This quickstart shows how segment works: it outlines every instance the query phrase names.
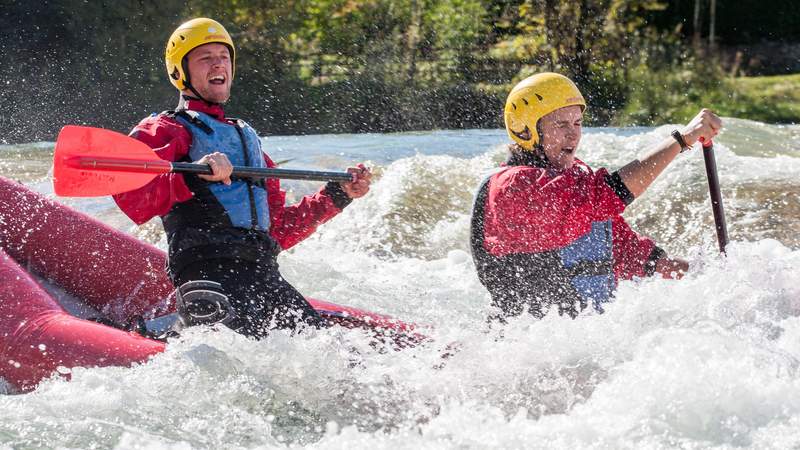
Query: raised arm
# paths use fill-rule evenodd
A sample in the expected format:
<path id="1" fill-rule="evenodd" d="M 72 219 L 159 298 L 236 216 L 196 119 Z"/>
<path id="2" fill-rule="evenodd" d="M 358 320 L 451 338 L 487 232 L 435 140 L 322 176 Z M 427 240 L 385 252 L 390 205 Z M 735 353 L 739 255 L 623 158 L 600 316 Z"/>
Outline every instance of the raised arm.
<path id="1" fill-rule="evenodd" d="M 662 141 L 642 158 L 630 162 L 619 170 L 620 177 L 634 197 L 639 197 L 675 158 L 683 150 L 677 139 L 671 136 Z M 721 119 L 708 109 L 704 109 L 696 116 L 680 131 L 680 135 L 687 146 L 691 146 L 701 138 L 710 140 L 717 135 L 722 126 Z"/>

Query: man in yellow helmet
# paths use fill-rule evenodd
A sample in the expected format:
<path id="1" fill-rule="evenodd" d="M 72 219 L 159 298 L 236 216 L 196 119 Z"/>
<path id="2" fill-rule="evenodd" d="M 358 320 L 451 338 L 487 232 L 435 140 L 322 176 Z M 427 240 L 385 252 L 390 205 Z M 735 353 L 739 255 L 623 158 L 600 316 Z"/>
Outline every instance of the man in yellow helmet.
<path id="1" fill-rule="evenodd" d="M 355 180 L 345 183 L 329 183 L 315 194 L 304 197 L 298 204 L 287 206 L 278 180 L 231 179 L 232 166 L 271 167 L 275 165 L 263 151 L 257 133 L 242 120 L 226 118 L 222 105 L 229 99 L 234 75 L 236 53 L 232 39 L 222 25 L 212 19 L 196 18 L 179 26 L 166 43 L 165 62 L 170 82 L 181 92 L 177 109 L 143 119 L 130 134 L 152 147 L 162 159 L 209 164 L 214 172 L 210 175 L 164 174 L 141 189 L 114 196 L 118 206 L 139 225 L 156 216 L 161 217 L 168 239 L 168 273 L 177 287 L 179 316 L 183 325 L 210 322 L 220 322 L 247 335 L 261 337 L 271 328 L 294 328 L 299 321 L 318 326 L 321 319 L 301 295 L 281 277 L 276 260 L 278 252 L 294 245 L 314 232 L 317 226 L 336 215 L 355 198 L 365 195 L 369 189 L 371 173 L 364 165 L 349 169 Z"/>
<path id="2" fill-rule="evenodd" d="M 473 209 L 471 232 L 471 247 L 479 278 L 491 293 L 493 305 L 500 309 L 500 318 L 519 314 L 526 309 L 536 317 L 543 317 L 552 305 L 573 317 L 589 305 L 599 312 L 603 312 L 602 303 L 610 300 L 618 280 L 658 273 L 666 277 L 681 277 L 688 268 L 687 261 L 670 257 L 651 240 L 634 232 L 621 215 L 628 204 L 641 195 L 678 154 L 702 139 L 713 139 L 723 124 L 712 111 L 704 109 L 685 127 L 657 145 L 643 158 L 634 160 L 617 171 L 593 170 L 576 157 L 586 102 L 572 80 L 556 73 L 541 73 L 523 80 L 513 88 L 507 99 L 504 116 L 507 132 L 514 143 L 509 146 L 510 157 L 504 167 L 481 184 Z"/>

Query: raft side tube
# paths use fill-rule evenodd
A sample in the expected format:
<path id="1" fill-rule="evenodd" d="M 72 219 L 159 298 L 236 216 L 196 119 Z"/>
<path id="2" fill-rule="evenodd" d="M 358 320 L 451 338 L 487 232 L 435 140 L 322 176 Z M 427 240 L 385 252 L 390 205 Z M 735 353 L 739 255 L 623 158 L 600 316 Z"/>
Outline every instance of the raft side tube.
<path id="1" fill-rule="evenodd" d="M 166 258 L 164 252 L 127 234 L 110 227 L 87 215 L 51 200 L 19 183 L 0 177 L 0 246 L 27 269 L 51 281 L 119 323 L 126 323 L 131 317 L 152 315 L 162 301 L 169 296 L 172 286 L 164 271 Z"/>
<path id="2" fill-rule="evenodd" d="M 130 366 L 135 363 L 144 362 L 154 355 L 164 351 L 163 343 L 144 338 L 138 335 L 74 317 L 67 312 L 21 267 L 5 252 L 0 248 L 0 284 L 3 288 L 0 304 L 0 377 L 20 392 L 32 391 L 41 381 L 57 371 L 68 377 L 69 370 L 57 370 L 61 368 L 112 366 Z"/>

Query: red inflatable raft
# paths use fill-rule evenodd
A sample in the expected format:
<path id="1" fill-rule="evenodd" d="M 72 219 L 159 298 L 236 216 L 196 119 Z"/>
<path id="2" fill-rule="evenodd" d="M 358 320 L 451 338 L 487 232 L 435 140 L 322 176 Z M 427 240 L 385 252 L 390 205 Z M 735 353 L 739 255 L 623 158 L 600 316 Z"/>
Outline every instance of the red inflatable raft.
<path id="1" fill-rule="evenodd" d="M 165 349 L 165 344 L 133 333 L 75 317 L 67 312 L 31 274 L 47 280 L 117 323 L 128 323 L 136 317 L 153 318 L 171 313 L 174 306 L 164 301 L 173 289 L 164 271 L 165 255 L 162 251 L 81 213 L 46 198 L 13 181 L 0 177 L 0 377 L 20 392 L 31 390 L 42 380 L 62 368 L 120 365 L 125 366 L 144 361 Z M 308 299 L 317 311 L 332 322 L 345 326 L 370 328 L 402 345 L 418 340 L 411 326 L 385 316 L 315 300 Z"/>

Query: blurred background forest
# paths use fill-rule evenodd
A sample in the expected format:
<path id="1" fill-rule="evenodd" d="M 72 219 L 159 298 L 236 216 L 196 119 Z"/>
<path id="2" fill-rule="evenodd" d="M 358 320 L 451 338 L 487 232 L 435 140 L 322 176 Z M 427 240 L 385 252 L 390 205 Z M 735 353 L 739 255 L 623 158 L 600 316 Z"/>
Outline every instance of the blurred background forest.
<path id="1" fill-rule="evenodd" d="M 198 0 L 190 2 L 164 0 L 112 1 L 55 0 L 34 2 L 0 0 L 1 113 L 0 143 L 52 141 L 63 124 L 85 124 L 127 131 L 145 115 L 175 107 L 178 95 L 166 78 L 163 59 L 165 41 L 180 22 L 203 15 L 221 21 L 233 36 L 238 52 L 233 96 L 226 109 L 229 115 L 245 118 L 264 135 L 502 127 L 501 108 L 512 84 L 528 75 L 544 70 L 561 72 L 575 79 L 590 101 L 590 125 L 644 125 L 687 120 L 701 105 L 714 107 L 722 115 L 772 122 L 796 122 L 800 115 L 800 58 L 800 6 L 796 0 L 363 0 Z"/>

